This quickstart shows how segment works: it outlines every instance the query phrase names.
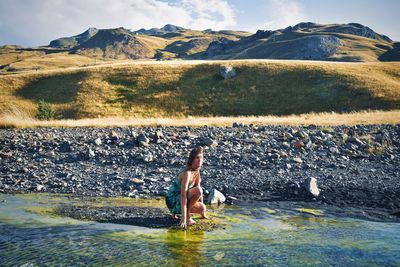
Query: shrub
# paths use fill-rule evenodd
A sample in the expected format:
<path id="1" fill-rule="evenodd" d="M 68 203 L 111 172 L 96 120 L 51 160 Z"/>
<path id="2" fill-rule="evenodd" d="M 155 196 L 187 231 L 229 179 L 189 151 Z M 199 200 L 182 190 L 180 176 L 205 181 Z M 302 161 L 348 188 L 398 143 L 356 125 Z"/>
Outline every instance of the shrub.
<path id="1" fill-rule="evenodd" d="M 40 120 L 50 120 L 54 118 L 55 114 L 55 112 L 51 104 L 43 100 L 40 100 L 38 105 L 36 118 L 37 117 Z"/>

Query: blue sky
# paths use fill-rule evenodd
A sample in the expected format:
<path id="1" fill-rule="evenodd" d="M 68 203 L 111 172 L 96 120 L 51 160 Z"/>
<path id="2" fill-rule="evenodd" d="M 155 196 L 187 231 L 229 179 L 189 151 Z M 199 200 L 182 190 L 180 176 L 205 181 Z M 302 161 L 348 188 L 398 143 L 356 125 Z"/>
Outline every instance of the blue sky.
<path id="1" fill-rule="evenodd" d="M 379 1 L 365 0 L 254 0 L 112 0 L 0 0 L 0 45 L 7 44 L 17 44 L 25 46 L 31 46 L 46 45 L 52 40 L 60 37 L 76 35 L 90 27 L 105 28 L 123 27 L 134 30 L 141 28 L 161 27 L 169 23 L 189 28 L 203 30 L 209 28 L 217 30 L 225 29 L 244 30 L 254 32 L 258 29 L 273 30 L 306 21 L 316 22 L 321 24 L 357 22 L 368 26 L 379 33 L 387 35 L 394 40 L 400 41 L 400 1 L 394 0 L 383 0 Z"/>

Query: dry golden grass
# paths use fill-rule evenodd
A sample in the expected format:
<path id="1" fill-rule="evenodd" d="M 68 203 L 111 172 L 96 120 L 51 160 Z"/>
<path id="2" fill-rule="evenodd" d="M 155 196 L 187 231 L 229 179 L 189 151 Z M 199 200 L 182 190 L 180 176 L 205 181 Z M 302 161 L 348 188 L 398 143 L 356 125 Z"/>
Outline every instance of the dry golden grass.
<path id="1" fill-rule="evenodd" d="M 7 64 L 12 63 L 13 70 L 15 71 L 10 73 L 4 72 L 0 74 L 5 75 L 14 75 L 20 73 L 45 73 L 51 70 L 60 70 L 68 68 L 72 68 L 109 63 L 111 60 L 97 59 L 75 54 L 68 54 L 67 52 L 59 53 L 48 54 L 44 54 L 44 52 L 34 51 L 24 51 L 16 54 L 16 52 L 4 54 L 0 54 L 0 64 Z"/>
<path id="2" fill-rule="evenodd" d="M 154 36 L 142 35 L 137 35 L 136 38 L 143 42 L 145 44 L 150 48 L 154 50 L 164 48 L 164 47 L 174 41 L 171 40 L 162 38 Z"/>
<path id="3" fill-rule="evenodd" d="M 369 124 L 400 124 L 400 110 L 392 111 L 366 111 L 341 114 L 332 112 L 330 113 L 313 113 L 297 115 L 283 116 L 249 116 L 227 117 L 196 117 L 166 118 L 132 118 L 116 117 L 89 119 L 67 120 L 41 121 L 34 119 L 19 111 L 12 113 L 0 115 L 0 128 L 20 128 L 43 127 L 117 127 L 140 126 L 190 126 L 199 127 L 207 125 L 210 126 L 231 126 L 234 122 L 238 122 L 246 124 L 263 125 L 314 125 L 327 126 L 346 125 Z"/>
<path id="4" fill-rule="evenodd" d="M 36 51 L 21 51 L 13 49 L 0 49 L 0 65 L 4 65 L 16 62 L 19 62 L 34 57 L 40 57 L 44 55 L 44 52 Z"/>
<path id="5" fill-rule="evenodd" d="M 85 65 L 92 64 L 99 62 L 99 60 L 79 55 L 73 55 L 66 53 L 59 53 L 51 54 L 40 56 L 36 56 L 30 57 L 18 62 L 14 63 L 13 66 L 18 71 L 30 70 L 35 69 L 39 70 L 42 69 L 46 70 L 60 68 L 77 67 Z"/>
<path id="6" fill-rule="evenodd" d="M 236 61 L 177 61 L 167 62 L 145 61 L 122 61 L 117 63 L 79 68 L 73 68 L 21 73 L 0 76 L 0 113 L 8 114 L 11 109 L 16 108 L 30 117 L 35 117 L 37 101 L 43 99 L 51 103 L 61 118 L 133 117 L 168 118 L 184 117 L 188 116 L 201 117 L 259 116 L 316 113 L 331 111 L 341 111 L 344 106 L 348 111 L 377 110 L 400 110 L 400 63 L 348 63 L 304 61 L 256 60 L 238 60 Z M 223 80 L 216 75 L 221 65 L 233 65 L 238 71 L 238 76 L 230 80 Z"/>
<path id="7" fill-rule="evenodd" d="M 369 38 L 347 34 L 333 34 L 341 38 L 343 45 L 339 47 L 332 59 L 339 60 L 353 61 L 360 62 L 379 62 L 378 57 L 387 50 L 382 48 L 383 46 L 390 47 L 392 44 L 381 40 L 377 40 Z"/>

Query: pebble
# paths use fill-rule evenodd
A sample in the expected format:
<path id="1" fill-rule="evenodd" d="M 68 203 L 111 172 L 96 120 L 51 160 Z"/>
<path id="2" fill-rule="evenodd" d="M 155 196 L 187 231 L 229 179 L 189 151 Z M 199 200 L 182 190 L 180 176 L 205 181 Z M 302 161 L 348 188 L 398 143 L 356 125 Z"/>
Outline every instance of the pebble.
<path id="1" fill-rule="evenodd" d="M 103 143 L 102 142 L 100 138 L 96 138 L 95 141 L 94 141 L 97 146 L 99 146 Z"/>
<path id="2" fill-rule="evenodd" d="M 301 158 L 297 157 L 295 157 L 294 159 L 293 157 L 293 162 L 301 164 L 302 162 L 303 164 L 303 160 Z"/>

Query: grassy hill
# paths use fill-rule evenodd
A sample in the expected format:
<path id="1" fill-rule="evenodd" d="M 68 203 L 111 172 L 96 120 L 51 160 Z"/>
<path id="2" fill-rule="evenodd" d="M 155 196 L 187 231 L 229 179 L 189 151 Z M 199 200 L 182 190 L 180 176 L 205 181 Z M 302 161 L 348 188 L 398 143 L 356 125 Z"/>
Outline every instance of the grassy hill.
<path id="1" fill-rule="evenodd" d="M 89 118 L 108 116 L 158 117 L 183 116 L 228 116 L 251 115 L 281 115 L 331 111 L 344 112 L 374 109 L 385 110 L 400 109 L 400 63 L 391 62 L 385 63 L 351 63 L 300 61 L 258 61 L 177 62 L 140 62 L 122 65 L 96 66 L 88 68 L 2 75 L 0 77 L 0 111 L 4 113 L 15 111 L 35 116 L 37 104 L 41 98 L 51 103 L 56 110 L 59 118 Z M 232 79 L 224 80 L 218 74 L 220 67 L 229 64 L 236 68 L 238 76 Z"/>

